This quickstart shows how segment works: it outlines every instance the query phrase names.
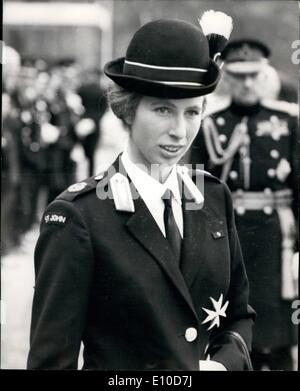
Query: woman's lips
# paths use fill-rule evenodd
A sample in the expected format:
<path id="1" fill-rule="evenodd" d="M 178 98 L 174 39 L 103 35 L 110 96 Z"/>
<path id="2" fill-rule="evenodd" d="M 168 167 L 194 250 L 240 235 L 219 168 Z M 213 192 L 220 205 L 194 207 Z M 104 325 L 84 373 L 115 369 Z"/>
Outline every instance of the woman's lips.
<path id="1" fill-rule="evenodd" d="M 160 148 L 167 152 L 171 154 L 176 154 L 179 150 L 183 148 L 183 146 L 181 145 L 160 145 Z"/>

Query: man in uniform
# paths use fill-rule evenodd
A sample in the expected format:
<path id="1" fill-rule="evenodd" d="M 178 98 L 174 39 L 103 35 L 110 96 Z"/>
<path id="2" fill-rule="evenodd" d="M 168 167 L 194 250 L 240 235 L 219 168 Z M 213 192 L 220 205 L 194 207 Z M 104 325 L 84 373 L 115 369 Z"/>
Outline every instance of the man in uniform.
<path id="1" fill-rule="evenodd" d="M 268 47 L 259 41 L 246 39 L 231 42 L 222 54 L 225 64 L 225 75 L 232 100 L 210 110 L 193 145 L 191 159 L 193 163 L 204 163 L 207 170 L 227 183 L 233 195 L 237 226 L 243 252 L 250 285 L 250 303 L 257 312 L 257 320 L 254 332 L 253 361 L 255 370 L 264 368 L 292 370 L 291 346 L 296 343 L 296 334 L 291 321 L 291 301 L 296 295 L 292 281 L 292 258 L 295 251 L 296 232 L 295 227 L 297 176 L 297 115 L 298 109 L 296 105 L 287 102 L 263 100 L 264 78 L 264 68 L 268 62 L 270 51 Z"/>
<path id="2" fill-rule="evenodd" d="M 15 98 L 16 106 L 19 112 L 20 128 L 18 139 L 20 163 L 20 174 L 22 178 L 21 189 L 19 196 L 19 224 L 23 234 L 29 231 L 38 220 L 38 198 L 42 183 L 43 174 L 45 167 L 45 159 L 43 145 L 41 138 L 41 130 L 39 118 L 39 101 L 36 87 L 36 83 L 38 72 L 36 68 L 34 59 L 24 59 L 19 79 L 18 90 Z"/>
<path id="3" fill-rule="evenodd" d="M 77 92 L 81 99 L 84 110 L 81 116 L 81 120 L 76 124 L 75 129 L 77 135 L 83 146 L 89 165 L 89 175 L 92 176 L 95 170 L 95 153 L 99 140 L 101 131 L 100 128 L 100 121 L 106 110 L 107 106 L 104 94 L 100 84 L 101 71 L 96 69 L 91 69 L 85 73 L 85 77 L 78 89 Z"/>
<path id="4" fill-rule="evenodd" d="M 3 54 L 4 55 L 3 72 L 2 99 L 2 125 L 1 150 L 2 154 L 1 181 L 2 186 L 1 199 L 1 221 L 2 255 L 5 255 L 15 247 L 20 244 L 20 235 L 21 235 L 17 213 L 18 199 L 21 184 L 20 171 L 20 162 L 18 144 L 18 136 L 20 129 L 19 113 L 15 104 L 14 98 L 17 88 L 18 76 L 20 72 L 21 60 L 19 53 L 13 47 L 5 46 Z"/>

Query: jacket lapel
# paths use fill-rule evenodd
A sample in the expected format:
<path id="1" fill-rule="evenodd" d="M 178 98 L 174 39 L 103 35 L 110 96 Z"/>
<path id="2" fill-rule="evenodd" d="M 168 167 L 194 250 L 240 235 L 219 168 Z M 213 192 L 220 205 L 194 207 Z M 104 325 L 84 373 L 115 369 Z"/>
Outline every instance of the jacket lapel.
<path id="1" fill-rule="evenodd" d="M 202 240 L 200 238 L 202 237 L 205 230 L 205 216 L 201 210 L 197 211 L 193 210 L 189 210 L 183 209 L 184 223 L 184 235 L 182 247 L 181 260 L 181 270 L 187 285 L 191 286 L 196 273 L 198 272 L 201 262 L 201 244 Z"/>
<path id="2" fill-rule="evenodd" d="M 126 221 L 125 224 L 130 233 L 154 258 L 158 262 L 162 269 L 168 276 L 172 282 L 184 298 L 196 316 L 197 317 L 189 291 L 182 273 L 177 264 L 175 264 L 174 257 L 168 242 L 161 232 L 158 226 L 143 200 L 139 195 L 138 197 L 134 197 L 134 206 L 135 210 Z M 137 194 L 137 191 L 134 187 L 123 165 L 119 155 L 113 165 L 115 172 L 119 172 L 129 179 L 132 195 Z"/>
<path id="3" fill-rule="evenodd" d="M 175 264 L 174 257 L 168 242 L 161 232 L 150 212 L 141 198 L 141 197 L 134 201 L 135 205 L 135 212 L 129 219 L 126 224 L 129 231 L 135 238 L 155 259 L 159 264 L 163 270 L 168 276 L 175 286 L 180 292 L 195 314 L 197 316 L 194 309 L 192 300 L 184 279 L 179 267 Z"/>
<path id="4" fill-rule="evenodd" d="M 181 259 L 181 268 L 183 276 L 188 287 L 190 288 L 196 276 L 201 272 L 206 270 L 208 260 L 210 259 L 210 251 L 209 246 L 210 238 L 207 237 L 212 234 L 213 226 L 213 217 L 205 203 L 201 209 L 196 204 L 191 205 L 192 200 L 186 201 L 188 200 L 183 196 L 183 210 L 184 230 L 184 234 Z M 187 203 L 193 208 L 187 207 Z"/>

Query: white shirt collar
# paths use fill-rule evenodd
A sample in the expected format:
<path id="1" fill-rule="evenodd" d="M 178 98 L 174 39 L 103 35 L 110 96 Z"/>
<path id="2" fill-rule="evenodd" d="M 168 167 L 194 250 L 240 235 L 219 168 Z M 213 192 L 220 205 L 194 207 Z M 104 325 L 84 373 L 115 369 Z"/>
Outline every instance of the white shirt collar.
<path id="1" fill-rule="evenodd" d="M 177 169 L 176 165 L 174 165 L 171 172 L 168 177 L 164 184 L 165 191 L 167 189 L 171 190 L 175 200 L 181 205 L 182 201 L 178 183 L 177 170 Z"/>
<path id="2" fill-rule="evenodd" d="M 154 197 L 160 200 L 167 189 L 171 190 L 173 194 L 175 200 L 181 205 L 181 199 L 177 175 L 176 165 L 173 166 L 172 170 L 167 179 L 163 184 L 158 181 L 152 177 L 144 171 L 130 160 L 126 149 L 121 156 L 122 162 L 128 174 L 139 193 L 142 198 L 146 201 L 151 201 Z"/>
<path id="3" fill-rule="evenodd" d="M 124 151 L 121 157 L 124 168 L 132 181 L 140 196 L 142 198 L 161 231 L 164 236 L 166 236 L 163 216 L 165 207 L 162 197 L 167 189 L 171 190 L 174 196 L 172 199 L 172 208 L 175 220 L 180 232 L 182 238 L 183 236 L 183 217 L 180 194 L 177 175 L 176 164 L 173 168 L 169 176 L 164 184 L 161 183 L 157 180 L 149 175 L 130 160 L 127 151 Z"/>

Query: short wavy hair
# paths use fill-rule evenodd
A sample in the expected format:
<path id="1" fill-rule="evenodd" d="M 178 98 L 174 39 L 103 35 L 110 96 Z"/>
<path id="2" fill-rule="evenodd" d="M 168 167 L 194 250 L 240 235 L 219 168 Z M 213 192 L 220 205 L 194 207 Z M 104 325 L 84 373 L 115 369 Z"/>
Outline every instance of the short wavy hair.
<path id="1" fill-rule="evenodd" d="M 131 126 L 130 124 L 134 118 L 136 113 L 137 108 L 143 96 L 143 95 L 133 92 L 126 90 L 114 83 L 110 87 L 107 92 L 107 100 L 109 105 L 113 112 L 122 122 L 125 127 L 130 130 Z"/>

